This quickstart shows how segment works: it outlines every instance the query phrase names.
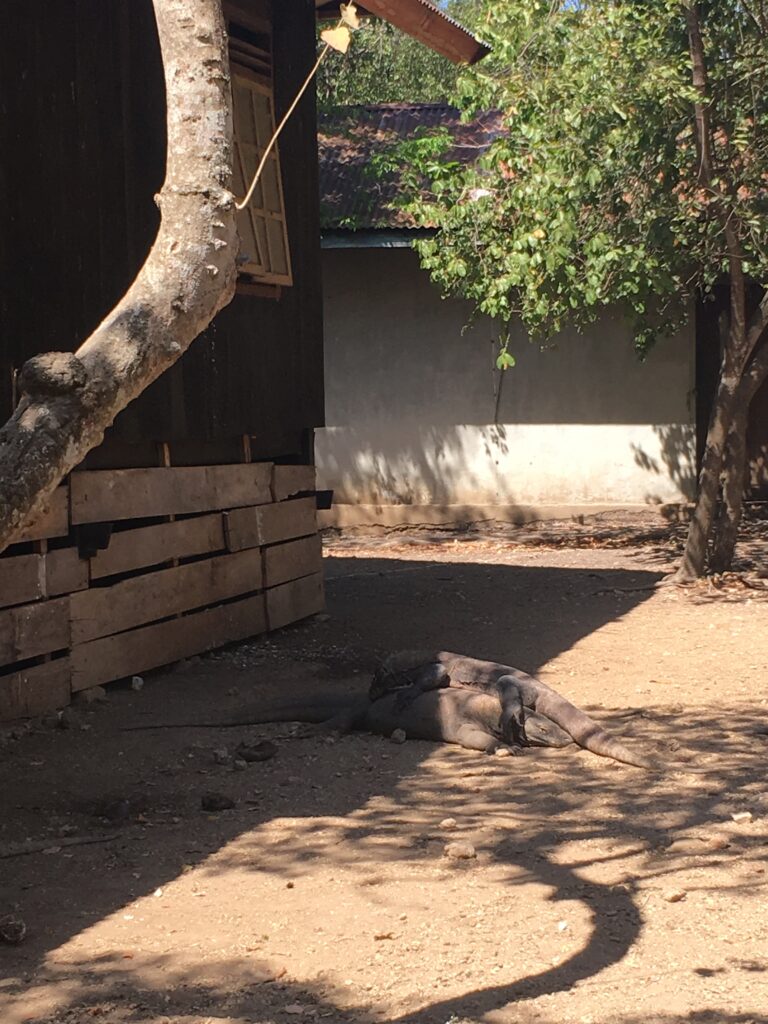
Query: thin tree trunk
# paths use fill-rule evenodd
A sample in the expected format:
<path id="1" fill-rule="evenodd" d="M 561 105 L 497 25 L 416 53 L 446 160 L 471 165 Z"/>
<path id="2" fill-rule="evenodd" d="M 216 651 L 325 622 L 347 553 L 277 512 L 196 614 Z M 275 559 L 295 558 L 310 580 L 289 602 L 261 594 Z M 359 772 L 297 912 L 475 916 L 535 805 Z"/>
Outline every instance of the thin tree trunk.
<path id="1" fill-rule="evenodd" d="M 709 425 L 705 451 L 699 478 L 699 494 L 687 537 L 681 564 L 672 579 L 678 582 L 690 581 L 702 575 L 706 568 L 709 543 L 713 528 L 725 451 L 731 426 L 736 410 L 736 395 L 749 354 L 746 318 L 746 288 L 743 266 L 743 255 L 731 206 L 714 173 L 710 101 L 707 95 L 707 70 L 699 16 L 699 3 L 693 2 L 684 5 L 689 41 L 693 86 L 698 98 L 694 104 L 699 183 L 712 194 L 717 215 L 722 227 L 729 258 L 730 324 L 722 358 L 720 377 Z"/>
<path id="2" fill-rule="evenodd" d="M 236 275 L 235 262 L 238 245 L 231 186 L 231 100 L 227 44 L 220 0 L 153 0 L 164 67 L 167 107 L 167 155 L 165 183 L 156 199 L 162 215 L 158 235 L 145 263 L 126 295 L 75 353 L 47 353 L 27 361 L 18 377 L 22 397 L 14 415 L 0 431 L 0 551 L 45 509 L 47 499 L 66 474 L 103 438 L 104 431 L 121 411 L 182 354 L 233 295 Z"/>
<path id="3" fill-rule="evenodd" d="M 742 515 L 748 468 L 746 439 L 749 409 L 756 394 L 768 375 L 768 341 L 764 340 L 762 345 L 754 355 L 740 385 L 736 396 L 734 416 L 729 433 L 724 458 L 724 479 L 722 512 L 716 524 L 711 563 L 714 572 L 723 572 L 729 570 L 732 564 Z"/>
<path id="4" fill-rule="evenodd" d="M 709 540 L 711 536 L 720 488 L 720 480 L 726 443 L 734 412 L 737 380 L 722 373 L 713 407 L 699 479 L 699 493 L 687 535 L 685 547 L 680 565 L 671 579 L 675 582 L 689 582 L 701 576 L 706 569 Z"/>
<path id="5" fill-rule="evenodd" d="M 739 405 L 735 413 L 728 436 L 723 461 L 723 498 L 714 528 L 710 566 L 713 572 L 720 573 L 729 570 L 732 564 L 742 513 L 747 471 L 747 450 L 746 445 L 747 409 Z"/>

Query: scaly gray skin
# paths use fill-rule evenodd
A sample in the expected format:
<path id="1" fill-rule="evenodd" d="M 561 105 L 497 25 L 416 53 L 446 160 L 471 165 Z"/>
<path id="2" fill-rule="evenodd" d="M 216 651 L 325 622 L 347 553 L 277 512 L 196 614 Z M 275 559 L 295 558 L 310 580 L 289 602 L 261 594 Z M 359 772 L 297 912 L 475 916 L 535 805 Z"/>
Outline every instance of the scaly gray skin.
<path id="1" fill-rule="evenodd" d="M 401 651 L 388 656 L 375 672 L 368 695 L 375 705 L 394 696 L 396 709 L 402 714 L 424 693 L 432 691 L 445 692 L 445 688 L 471 690 L 494 697 L 501 703 L 502 713 L 499 725 L 501 738 L 507 743 L 525 747 L 530 741 L 527 732 L 531 712 L 536 712 L 560 727 L 580 746 L 596 754 L 638 767 L 652 770 L 656 767 L 651 760 L 626 748 L 622 742 L 605 731 L 590 717 L 546 684 L 522 671 L 496 662 L 486 661 L 450 652 L 449 651 Z"/>
<path id="2" fill-rule="evenodd" d="M 127 731 L 170 728 L 225 728 L 293 721 L 319 724 L 324 728 L 342 731 L 364 731 L 389 737 L 396 729 L 403 729 L 409 739 L 419 739 L 457 744 L 469 749 L 491 753 L 502 747 L 518 753 L 519 747 L 510 748 L 502 739 L 500 726 L 501 708 L 495 697 L 467 689 L 444 689 L 417 694 L 406 709 L 399 708 L 397 694 L 392 694 L 372 703 L 365 696 L 350 703 L 348 699 L 320 698 L 308 703 L 296 703 L 248 711 L 217 721 L 196 721 L 127 727 Z M 561 747 L 572 743 L 571 737 L 543 715 L 533 712 L 527 719 L 529 745 Z"/>

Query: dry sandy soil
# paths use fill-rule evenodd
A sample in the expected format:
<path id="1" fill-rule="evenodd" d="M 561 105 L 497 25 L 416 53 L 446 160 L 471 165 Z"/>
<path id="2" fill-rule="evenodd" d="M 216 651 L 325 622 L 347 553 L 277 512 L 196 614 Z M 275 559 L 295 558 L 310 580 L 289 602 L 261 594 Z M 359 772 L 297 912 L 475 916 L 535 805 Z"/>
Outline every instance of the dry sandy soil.
<path id="1" fill-rule="evenodd" d="M 767 728 L 768 602 L 760 584 L 653 589 L 675 552 L 676 532 L 592 525 L 524 529 L 495 537 L 450 539 L 419 535 L 331 540 L 327 552 L 327 617 L 147 678 L 143 689 L 111 687 L 108 702 L 80 707 L 65 730 L 48 724 L 6 733 L 0 757 L 0 912 L 23 918 L 29 931 L 21 945 L 0 945 L 0 1019 L 3 1023 L 232 1024 L 302 1021 L 525 1024 L 740 1024 L 768 1022 L 768 829 Z M 572 748 L 501 759 L 415 741 L 399 745 L 368 736 L 301 738 L 291 726 L 122 732 L 129 725 L 218 715 L 276 697 L 360 691 L 377 656 L 393 648 L 434 644 L 504 661 L 537 673 L 634 744 L 676 762 L 689 755 L 704 772 L 648 774 Z M 239 771 L 226 761 L 238 743 L 270 737 L 277 756 Z M 213 791 L 237 801 L 233 810 L 202 811 L 201 795 Z M 757 527 L 741 555 L 758 567 L 766 546 Z M 453 861 L 444 848 L 457 840 L 475 847 L 475 858 Z"/>

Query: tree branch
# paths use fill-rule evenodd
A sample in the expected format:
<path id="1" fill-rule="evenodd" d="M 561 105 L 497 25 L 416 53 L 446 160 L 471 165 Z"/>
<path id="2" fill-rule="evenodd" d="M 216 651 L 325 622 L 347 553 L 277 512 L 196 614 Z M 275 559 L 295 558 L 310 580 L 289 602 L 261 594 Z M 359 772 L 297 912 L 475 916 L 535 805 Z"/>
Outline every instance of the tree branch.
<path id="1" fill-rule="evenodd" d="M 19 379 L 22 398 L 14 414 L 0 432 L 0 552 L 24 526 L 44 511 L 48 497 L 67 473 L 79 464 L 88 451 L 100 443 L 116 415 L 181 355 L 234 294 L 238 242 L 231 191 L 231 100 L 227 41 L 220 0 L 153 0 L 165 75 L 167 106 L 167 162 L 165 183 L 156 199 L 162 215 L 158 235 L 145 263 L 127 293 L 76 353 L 51 353 L 33 358 L 23 367 Z"/>
<path id="2" fill-rule="evenodd" d="M 748 355 L 745 349 L 746 318 L 745 283 L 743 267 L 744 254 L 733 221 L 733 211 L 721 188 L 714 188 L 714 167 L 710 104 L 707 98 L 708 81 L 705 55 L 699 16 L 699 6 L 697 2 L 684 3 L 688 33 L 692 70 L 692 83 L 699 98 L 694 105 L 697 152 L 699 160 L 698 183 L 711 191 L 715 198 L 715 204 L 725 237 L 729 258 L 731 321 L 731 354 L 734 369 L 739 361 L 742 367 Z"/>
<path id="3" fill-rule="evenodd" d="M 766 291 L 763 296 L 759 305 L 750 320 L 747 329 L 747 349 L 749 353 L 752 353 L 760 339 L 768 324 L 768 291 Z"/>

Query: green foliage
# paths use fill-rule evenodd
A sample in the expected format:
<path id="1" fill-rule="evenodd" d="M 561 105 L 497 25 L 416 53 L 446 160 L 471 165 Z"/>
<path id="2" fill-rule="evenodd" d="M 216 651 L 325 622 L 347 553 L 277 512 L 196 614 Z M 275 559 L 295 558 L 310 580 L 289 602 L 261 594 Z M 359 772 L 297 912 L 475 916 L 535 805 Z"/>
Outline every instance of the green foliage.
<path id="1" fill-rule="evenodd" d="M 368 18 L 354 35 L 347 54 L 331 53 L 321 65 L 317 77 L 317 96 L 320 110 L 331 110 L 340 106 L 395 102 L 445 102 L 455 87 L 458 68 L 447 60 L 387 23 Z"/>
<path id="2" fill-rule="evenodd" d="M 417 244 L 423 264 L 444 291 L 470 297 L 478 311 L 506 321 L 519 315 L 533 335 L 545 338 L 569 322 L 581 327 L 595 319 L 602 307 L 620 301 L 633 313 L 640 350 L 684 322 L 693 292 L 708 289 L 729 270 L 723 231 L 724 217 L 737 229 L 747 274 L 762 284 L 768 283 L 766 216 L 768 212 L 768 46 L 759 3 L 719 0 L 698 3 L 708 67 L 714 177 L 701 184 L 684 3 L 673 0 L 586 0 L 562 4 L 547 0 L 488 0 L 476 23 L 480 33 L 494 48 L 491 56 L 459 76 L 456 93 L 466 114 L 495 108 L 503 113 L 504 131 L 475 168 L 441 166 L 434 140 L 416 140 L 409 148 L 410 211 L 419 223 L 439 226 L 440 235 Z M 425 176 L 434 184 L 425 193 Z"/>
<path id="3" fill-rule="evenodd" d="M 499 354 L 496 360 L 496 365 L 499 370 L 504 370 L 512 368 L 516 365 L 516 361 L 514 357 L 508 350 L 510 339 L 509 333 L 505 332 L 499 339 L 499 343 L 500 349 Z"/>
<path id="4" fill-rule="evenodd" d="M 331 53 L 321 66 L 317 76 L 317 96 L 320 109 L 327 112 L 337 107 L 394 102 L 449 102 L 455 91 L 460 68 L 387 22 L 364 16 L 361 29 L 354 34 L 350 48 L 346 55 Z M 449 0 L 439 4 L 445 13 L 470 28 L 485 16 L 484 0 Z"/>

